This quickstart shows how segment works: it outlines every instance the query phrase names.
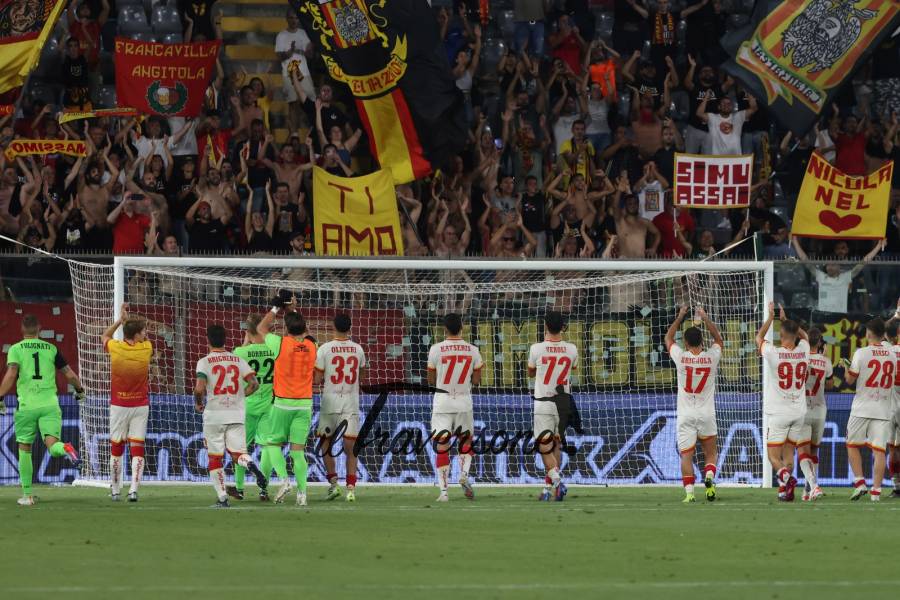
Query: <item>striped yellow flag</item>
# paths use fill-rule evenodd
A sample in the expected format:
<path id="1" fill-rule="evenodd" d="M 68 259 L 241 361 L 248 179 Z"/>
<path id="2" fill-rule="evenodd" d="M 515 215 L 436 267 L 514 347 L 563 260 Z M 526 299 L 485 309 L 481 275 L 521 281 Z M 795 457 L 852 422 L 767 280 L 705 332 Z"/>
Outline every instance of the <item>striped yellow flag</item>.
<path id="1" fill-rule="evenodd" d="M 0 94 L 22 86 L 31 70 L 36 66 L 42 50 L 66 4 L 65 0 L 11 0 L 0 8 Z"/>

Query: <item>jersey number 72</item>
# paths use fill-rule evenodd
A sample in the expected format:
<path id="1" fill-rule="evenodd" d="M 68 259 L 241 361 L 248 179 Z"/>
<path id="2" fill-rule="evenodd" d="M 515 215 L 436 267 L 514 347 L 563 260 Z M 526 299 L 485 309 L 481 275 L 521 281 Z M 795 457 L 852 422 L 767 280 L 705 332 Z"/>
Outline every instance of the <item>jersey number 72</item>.
<path id="1" fill-rule="evenodd" d="M 551 385 L 554 373 L 558 370 L 559 373 L 556 379 L 556 385 L 566 385 L 568 381 L 568 376 L 571 368 L 572 362 L 571 358 L 564 356 L 544 356 L 541 363 L 548 366 L 544 378 L 543 385 Z"/>

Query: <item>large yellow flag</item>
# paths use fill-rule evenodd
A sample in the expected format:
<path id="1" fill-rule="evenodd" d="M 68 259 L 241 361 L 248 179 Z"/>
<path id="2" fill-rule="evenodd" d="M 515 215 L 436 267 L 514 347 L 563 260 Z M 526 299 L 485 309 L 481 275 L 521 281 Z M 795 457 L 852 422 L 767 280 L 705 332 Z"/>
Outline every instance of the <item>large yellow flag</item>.
<path id="1" fill-rule="evenodd" d="M 369 256 L 403 254 L 403 241 L 391 171 L 383 169 L 369 175 L 349 178 L 335 176 L 316 166 L 313 171 L 314 218 L 315 224 L 314 236 L 316 253 L 320 255 Z"/>
<path id="2" fill-rule="evenodd" d="M 817 152 L 810 157 L 796 205 L 792 226 L 792 235 L 802 237 L 856 239 L 882 239 L 885 235 L 892 177 L 893 161 L 864 177 L 855 177 L 847 175 L 830 164 Z"/>
<path id="3" fill-rule="evenodd" d="M 66 5 L 65 0 L 9 0 L 4 3 L 0 1 L 0 94 L 24 85 L 27 76 L 37 64 L 41 51 Z"/>

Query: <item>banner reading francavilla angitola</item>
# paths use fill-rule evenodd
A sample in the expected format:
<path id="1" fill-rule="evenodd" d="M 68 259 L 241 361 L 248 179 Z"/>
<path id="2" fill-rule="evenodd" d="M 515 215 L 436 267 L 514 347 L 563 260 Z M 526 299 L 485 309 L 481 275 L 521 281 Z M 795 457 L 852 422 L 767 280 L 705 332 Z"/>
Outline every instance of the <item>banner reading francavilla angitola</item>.
<path id="1" fill-rule="evenodd" d="M 115 44 L 116 88 L 118 105 L 132 107 L 140 112 L 165 116 L 198 116 L 202 109 L 206 89 L 215 72 L 215 63 L 222 41 L 170 44 L 144 42 L 118 37 Z"/>

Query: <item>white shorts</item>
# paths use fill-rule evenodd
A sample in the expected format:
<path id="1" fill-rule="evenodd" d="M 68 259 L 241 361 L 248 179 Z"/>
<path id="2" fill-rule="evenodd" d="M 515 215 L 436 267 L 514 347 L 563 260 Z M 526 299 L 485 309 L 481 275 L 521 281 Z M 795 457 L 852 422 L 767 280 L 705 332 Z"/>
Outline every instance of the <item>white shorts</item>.
<path id="1" fill-rule="evenodd" d="M 110 441 L 117 443 L 126 442 L 144 442 L 148 424 L 149 406 L 127 407 L 110 405 Z"/>
<path id="2" fill-rule="evenodd" d="M 715 414 L 687 413 L 683 415 L 678 413 L 676 420 L 678 449 L 680 453 L 693 452 L 698 440 L 705 440 L 717 436 L 717 428 Z"/>
<path id="3" fill-rule="evenodd" d="M 223 456 L 226 450 L 232 454 L 246 454 L 246 440 L 245 427 L 243 423 L 234 423 L 232 424 L 204 424 L 203 429 L 203 433 L 206 443 L 208 454 L 216 456 Z"/>
<path id="4" fill-rule="evenodd" d="M 866 446 L 872 449 L 884 452 L 887 444 L 888 439 L 890 439 L 892 431 L 891 421 L 887 420 L 866 418 L 851 415 L 848 421 L 846 444 L 848 448 L 858 448 Z"/>
<path id="5" fill-rule="evenodd" d="M 546 431 L 550 431 L 554 438 L 558 439 L 559 435 L 558 431 L 559 427 L 559 415 L 535 413 L 534 416 L 533 431 L 536 441 L 542 433 Z"/>
<path id="6" fill-rule="evenodd" d="M 805 417 L 793 417 L 777 415 L 768 416 L 768 423 L 766 435 L 766 442 L 767 446 L 772 447 L 783 446 L 786 442 L 796 445 L 797 441 L 801 439 L 804 420 Z"/>
<path id="7" fill-rule="evenodd" d="M 437 439 L 437 434 L 443 431 L 450 432 L 452 435 L 458 427 L 462 433 L 472 435 L 474 432 L 474 426 L 473 411 L 465 411 L 456 413 L 433 413 L 431 419 L 431 428 Z"/>
<path id="8" fill-rule="evenodd" d="M 350 439 L 355 439 L 358 434 L 360 426 L 359 412 L 341 412 L 339 413 L 320 413 L 316 431 L 316 435 L 322 437 L 329 437 L 337 431 L 342 421 L 346 421 L 346 428 L 340 427 L 343 433 L 343 437 Z"/>
<path id="9" fill-rule="evenodd" d="M 824 433 L 826 418 L 824 411 L 809 410 L 804 418 L 803 424 L 801 427 L 800 439 L 796 445 L 801 446 L 808 444 L 813 447 L 818 447 Z"/>

